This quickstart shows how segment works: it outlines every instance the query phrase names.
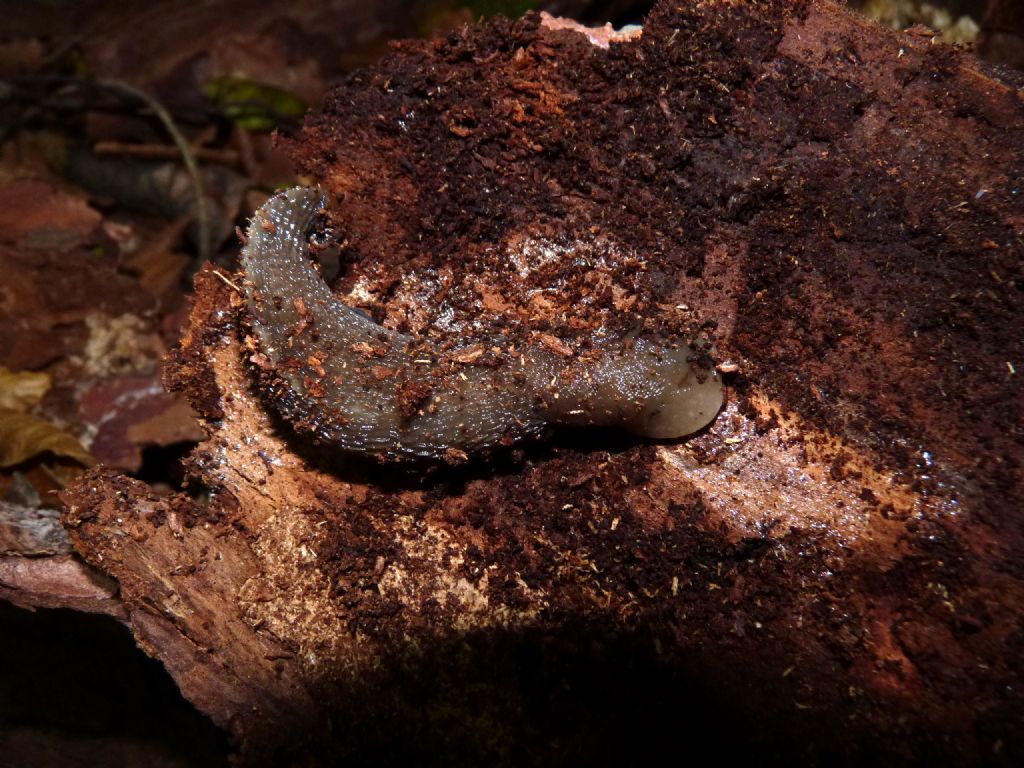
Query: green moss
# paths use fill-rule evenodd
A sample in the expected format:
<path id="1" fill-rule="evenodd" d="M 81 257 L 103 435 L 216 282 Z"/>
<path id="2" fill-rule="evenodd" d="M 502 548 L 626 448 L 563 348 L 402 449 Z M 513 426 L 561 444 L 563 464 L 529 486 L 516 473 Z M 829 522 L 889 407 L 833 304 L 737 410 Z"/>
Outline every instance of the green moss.
<path id="1" fill-rule="evenodd" d="M 204 94 L 217 111 L 243 128 L 251 131 L 262 132 L 271 130 L 283 121 L 298 118 L 304 114 L 306 106 L 299 98 L 284 90 L 242 78 L 225 77 L 212 80 L 204 86 Z"/>

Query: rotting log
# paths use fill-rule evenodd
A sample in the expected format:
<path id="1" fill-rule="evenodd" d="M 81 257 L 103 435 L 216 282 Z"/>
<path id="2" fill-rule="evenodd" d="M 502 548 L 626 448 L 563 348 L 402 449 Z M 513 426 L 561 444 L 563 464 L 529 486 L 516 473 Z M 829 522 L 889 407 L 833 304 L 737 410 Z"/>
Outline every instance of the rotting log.
<path id="1" fill-rule="evenodd" d="M 142 483 L 96 469 L 65 494 L 65 524 L 79 553 L 115 579 L 139 643 L 164 663 L 188 698 L 236 736 L 247 761 L 393 762 L 427 753 L 475 763 L 648 762 L 663 754 L 859 763 L 866 759 L 968 765 L 1024 759 L 1021 413 L 1024 112 L 1020 81 L 922 33 L 892 34 L 833 3 L 711 1 L 657 6 L 640 36 L 612 43 L 546 27 L 538 16 L 470 27 L 435 42 L 408 42 L 336 88 L 288 146 L 298 168 L 340 199 L 328 213 L 346 248 L 334 290 L 390 327 L 420 333 L 565 333 L 604 322 L 612 334 L 639 323 L 705 340 L 728 373 L 728 404 L 713 426 L 690 440 L 653 444 L 603 432 L 561 433 L 456 469 L 385 466 L 332 454 L 295 435 L 264 406 L 248 361 L 243 304 L 228 282 L 208 269 L 198 276 L 190 324 L 167 369 L 167 384 L 186 394 L 210 432 L 188 461 L 198 495 L 156 499 Z"/>

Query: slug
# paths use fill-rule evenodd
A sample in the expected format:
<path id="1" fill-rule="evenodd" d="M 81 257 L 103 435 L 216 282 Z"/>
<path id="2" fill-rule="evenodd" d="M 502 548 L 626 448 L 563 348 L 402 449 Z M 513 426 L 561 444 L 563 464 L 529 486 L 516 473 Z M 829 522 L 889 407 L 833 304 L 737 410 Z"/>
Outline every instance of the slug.
<path id="1" fill-rule="evenodd" d="M 295 187 L 273 196 L 254 214 L 240 258 L 245 272 L 244 293 L 256 344 L 251 360 L 264 370 L 268 396 L 281 415 L 296 429 L 346 451 L 370 454 L 383 459 L 428 459 L 458 463 L 477 451 L 542 433 L 547 425 L 616 425 L 650 438 L 676 438 L 695 432 L 714 419 L 723 401 L 718 374 L 693 367 L 694 350 L 682 343 L 661 343 L 637 337 L 601 342 L 579 355 L 551 335 L 513 350 L 506 344 L 462 346 L 450 350 L 382 327 L 335 297 L 308 257 L 309 231 L 327 201 L 319 190 Z"/>

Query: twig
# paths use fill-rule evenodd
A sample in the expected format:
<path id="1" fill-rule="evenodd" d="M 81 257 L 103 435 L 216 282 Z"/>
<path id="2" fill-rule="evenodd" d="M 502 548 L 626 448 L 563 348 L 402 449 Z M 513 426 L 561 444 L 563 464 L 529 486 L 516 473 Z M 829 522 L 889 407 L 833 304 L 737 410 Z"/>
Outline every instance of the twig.
<path id="1" fill-rule="evenodd" d="M 221 280 L 238 293 L 242 292 L 240 288 L 232 281 L 218 270 L 214 269 L 212 273 L 221 279 Z"/>
<path id="2" fill-rule="evenodd" d="M 110 140 L 97 142 L 93 147 L 93 151 L 99 155 L 116 155 L 147 159 L 166 160 L 176 160 L 182 155 L 176 146 L 160 144 L 134 144 Z M 196 158 L 202 161 L 230 167 L 238 167 L 240 162 L 239 154 L 236 150 L 199 147 L 192 150 Z"/>

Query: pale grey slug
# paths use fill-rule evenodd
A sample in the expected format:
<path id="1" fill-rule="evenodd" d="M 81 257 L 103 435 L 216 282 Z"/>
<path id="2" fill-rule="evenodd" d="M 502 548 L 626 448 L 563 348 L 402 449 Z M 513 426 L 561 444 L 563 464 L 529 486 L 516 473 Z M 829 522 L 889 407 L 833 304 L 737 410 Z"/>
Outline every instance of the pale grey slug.
<path id="1" fill-rule="evenodd" d="M 473 452 L 541 433 L 547 425 L 618 425 L 643 436 L 672 439 L 695 432 L 714 419 L 723 401 L 718 374 L 693 366 L 694 350 L 681 343 L 660 343 L 637 337 L 594 343 L 593 349 L 578 355 L 552 336 L 513 349 L 496 347 L 498 354 L 479 355 L 489 344 L 460 347 L 450 352 L 382 327 L 334 296 L 307 255 L 310 229 L 326 200 L 316 189 L 294 188 L 274 195 L 253 217 L 240 258 L 245 272 L 244 291 L 257 345 L 251 359 L 264 369 L 267 391 L 277 409 L 296 429 L 342 449 L 389 459 L 439 459 L 458 462 Z"/>

